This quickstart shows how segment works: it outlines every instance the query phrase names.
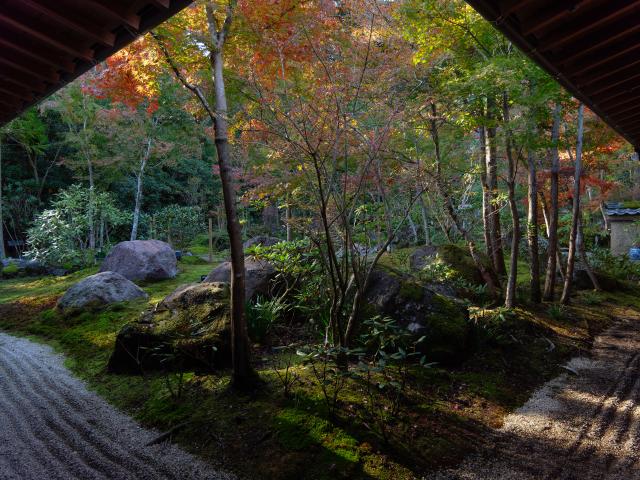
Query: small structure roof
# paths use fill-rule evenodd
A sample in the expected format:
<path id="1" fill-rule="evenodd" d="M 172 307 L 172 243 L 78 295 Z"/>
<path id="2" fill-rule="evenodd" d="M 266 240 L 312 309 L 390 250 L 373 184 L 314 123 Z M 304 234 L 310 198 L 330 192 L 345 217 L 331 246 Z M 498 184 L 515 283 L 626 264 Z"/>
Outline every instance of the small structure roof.
<path id="1" fill-rule="evenodd" d="M 605 202 L 605 214 L 610 217 L 621 217 L 636 216 L 640 216 L 640 207 L 636 208 L 632 208 L 625 206 L 625 202 Z"/>

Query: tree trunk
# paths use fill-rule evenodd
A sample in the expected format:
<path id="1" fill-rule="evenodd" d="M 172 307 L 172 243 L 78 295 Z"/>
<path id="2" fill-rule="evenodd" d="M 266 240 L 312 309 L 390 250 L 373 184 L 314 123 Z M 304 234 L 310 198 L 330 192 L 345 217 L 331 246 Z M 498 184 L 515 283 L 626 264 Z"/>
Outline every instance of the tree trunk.
<path id="1" fill-rule="evenodd" d="M 580 216 L 578 223 L 578 228 L 576 240 L 576 248 L 579 253 L 588 275 L 592 283 L 595 290 L 600 292 L 601 288 L 597 279 L 591 267 L 585 252 L 583 239 L 582 228 L 582 213 Z"/>
<path id="2" fill-rule="evenodd" d="M 548 259 L 543 298 L 548 301 L 553 300 L 555 291 L 558 245 L 558 239 L 557 235 L 558 225 L 558 191 L 559 169 L 559 151 L 558 147 L 561 110 L 561 106 L 559 103 L 555 105 L 552 135 L 553 149 L 551 171 L 551 210 L 549 213 L 549 236 Z"/>
<path id="3" fill-rule="evenodd" d="M 136 176 L 136 187 L 135 202 L 130 240 L 133 241 L 137 239 L 137 235 L 139 220 L 141 206 L 142 188 L 142 170 Z"/>
<path id="4" fill-rule="evenodd" d="M 4 242 L 4 229 L 3 206 L 3 193 L 2 186 L 3 188 L 2 175 L 2 138 L 0 135 L 0 260 L 4 259 L 6 258 L 6 254 Z"/>
<path id="5" fill-rule="evenodd" d="M 488 146 L 486 129 L 483 125 L 480 129 L 481 158 L 480 161 L 480 175 L 482 190 L 482 206 L 483 234 L 487 255 L 493 262 L 492 249 L 493 242 L 491 236 L 492 232 L 491 225 L 491 204 L 489 186 L 488 188 L 487 164 Z"/>
<path id="6" fill-rule="evenodd" d="M 431 246 L 431 238 L 429 230 L 428 214 L 426 205 L 422 194 L 419 194 L 418 201 L 420 209 L 422 222 L 422 227 L 424 234 L 425 246 Z"/>
<path id="7" fill-rule="evenodd" d="M 89 179 L 89 194 L 88 217 L 89 229 L 89 250 L 95 250 L 95 205 L 95 191 L 93 170 L 93 166 L 90 158 L 87 158 L 88 173 Z"/>
<path id="8" fill-rule="evenodd" d="M 538 235 L 538 206 L 537 179 L 535 162 L 533 152 L 529 150 L 528 155 L 528 203 L 527 226 L 527 236 L 530 260 L 530 297 L 532 302 L 536 303 L 540 303 L 541 299 L 540 278 L 539 252 Z"/>
<path id="9" fill-rule="evenodd" d="M 146 166 L 150 157 L 152 140 L 148 138 L 146 148 L 140 163 L 140 168 L 136 176 L 136 187 L 135 202 L 131 234 L 130 240 L 133 241 L 137 239 L 137 235 L 141 208 L 143 179 Z"/>
<path id="10" fill-rule="evenodd" d="M 580 211 L 581 177 L 582 171 L 583 128 L 584 110 L 584 105 L 580 103 L 578 114 L 578 127 L 574 177 L 573 201 L 572 222 L 570 234 L 569 249 L 567 260 L 567 265 L 563 290 L 561 297 L 561 303 L 565 304 L 569 303 L 573 278 L 573 273 L 575 264 L 576 248 L 576 238 L 578 234 Z"/>
<path id="11" fill-rule="evenodd" d="M 506 150 L 508 164 L 507 181 L 509 203 L 512 220 L 512 234 L 511 251 L 508 280 L 505 295 L 505 308 L 513 308 L 515 304 L 517 272 L 517 268 L 520 240 L 520 223 L 519 216 L 515 194 L 516 170 L 515 160 L 513 156 L 511 135 L 509 126 L 510 116 L 507 92 L 503 96 L 503 116 L 505 128 Z"/>
<path id="12" fill-rule="evenodd" d="M 500 209 L 498 205 L 498 176 L 496 144 L 496 126 L 490 125 L 487 129 L 487 187 L 489 191 L 489 221 L 491 248 L 491 255 L 496 273 L 500 276 L 506 275 L 506 268 L 504 260 L 504 255 L 500 217 Z M 493 111 L 495 108 L 495 102 L 493 98 L 488 97 L 487 115 L 490 122 L 494 119 Z"/>
<path id="13" fill-rule="evenodd" d="M 228 32 L 231 20 L 231 11 L 229 10 L 222 29 L 218 30 L 214 16 L 214 6 L 207 2 L 206 7 L 210 31 L 214 45 L 214 50 L 211 56 L 215 94 L 215 115 L 214 119 L 215 142 L 218 160 L 231 254 L 231 317 L 232 365 L 233 369 L 232 382 L 235 387 L 243 388 L 248 387 L 253 377 L 253 373 L 250 364 L 250 356 L 248 336 L 245 315 L 245 266 L 241 226 L 237 215 L 235 194 L 232 185 L 231 162 L 228 137 L 227 115 L 228 111 L 223 71 L 224 66 L 223 53 L 225 38 Z"/>

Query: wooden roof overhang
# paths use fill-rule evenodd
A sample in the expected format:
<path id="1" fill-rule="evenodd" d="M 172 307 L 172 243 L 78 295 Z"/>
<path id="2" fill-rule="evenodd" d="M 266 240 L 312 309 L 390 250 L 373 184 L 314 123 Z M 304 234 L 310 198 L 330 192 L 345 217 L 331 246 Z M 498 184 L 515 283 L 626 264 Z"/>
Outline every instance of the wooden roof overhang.
<path id="1" fill-rule="evenodd" d="M 43 99 L 125 46 L 150 29 L 156 26 L 190 4 L 192 0 L 0 0 L 0 126 L 14 118 L 25 109 Z"/>
<path id="2" fill-rule="evenodd" d="M 500 30 L 518 47 L 535 61 L 577 98 L 583 102 L 626 139 L 638 150 L 640 146 L 640 0 L 467 0 L 468 3 Z"/>

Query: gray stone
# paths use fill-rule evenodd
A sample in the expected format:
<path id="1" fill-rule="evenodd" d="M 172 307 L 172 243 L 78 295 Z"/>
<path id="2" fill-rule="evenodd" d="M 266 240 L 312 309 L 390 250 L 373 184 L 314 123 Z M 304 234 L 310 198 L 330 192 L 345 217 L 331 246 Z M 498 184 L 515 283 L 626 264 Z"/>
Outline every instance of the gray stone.
<path id="1" fill-rule="evenodd" d="M 147 294 L 135 284 L 118 273 L 109 271 L 100 273 L 87 277 L 69 288 L 57 304 L 58 308 L 64 311 L 103 306 L 109 304 L 141 298 L 147 298 Z"/>
<path id="2" fill-rule="evenodd" d="M 107 256 L 101 266 L 100 272 L 111 271 L 116 272 L 130 280 L 152 281 L 166 279 L 175 277 L 177 273 L 177 262 L 175 252 L 168 243 L 157 240 L 137 240 L 122 242 L 116 245 Z"/>
<path id="3" fill-rule="evenodd" d="M 410 254 L 409 259 L 409 266 L 411 270 L 415 271 L 419 271 L 423 269 L 432 262 L 436 259 L 438 251 L 437 247 L 433 246 L 424 246 L 417 249 Z"/>
<path id="4" fill-rule="evenodd" d="M 367 307 L 374 309 L 368 313 L 392 317 L 397 323 L 413 333 L 418 339 L 424 335 L 425 339 L 418 347 L 426 355 L 428 360 L 450 364 L 460 364 L 470 353 L 471 326 L 466 308 L 451 298 L 437 292 L 429 285 L 422 283 L 413 278 L 379 268 L 373 271 L 365 297 Z"/>
<path id="5" fill-rule="evenodd" d="M 148 370 L 199 370 L 210 371 L 230 365 L 231 358 L 229 304 L 229 286 L 224 283 L 201 283 L 181 286 L 165 298 L 156 308 L 146 311 L 139 321 L 127 324 L 121 329 L 116 338 L 115 347 L 108 363 L 108 371 L 115 373 L 142 373 Z"/>
<path id="6" fill-rule="evenodd" d="M 272 246 L 282 241 L 279 238 L 263 235 L 260 236 L 254 237 L 244 242 L 243 247 L 245 250 L 251 247 L 258 245 L 266 247 Z"/>
<path id="7" fill-rule="evenodd" d="M 269 262 L 255 259 L 248 256 L 245 260 L 245 270 L 246 274 L 245 281 L 245 296 L 246 300 L 253 299 L 259 295 L 268 297 L 271 296 L 271 284 L 275 277 L 276 271 L 273 265 Z M 206 283 L 219 282 L 230 283 L 231 275 L 231 262 L 224 262 L 210 272 L 204 280 Z"/>

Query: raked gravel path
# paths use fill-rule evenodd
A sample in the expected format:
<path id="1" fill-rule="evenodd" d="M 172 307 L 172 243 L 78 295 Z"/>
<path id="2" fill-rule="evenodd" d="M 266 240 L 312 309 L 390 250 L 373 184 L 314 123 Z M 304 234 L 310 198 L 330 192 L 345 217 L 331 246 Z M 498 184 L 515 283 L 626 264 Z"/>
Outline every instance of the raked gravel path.
<path id="1" fill-rule="evenodd" d="M 145 445 L 157 437 L 160 433 L 142 428 L 132 419 L 117 410 L 87 388 L 64 367 L 62 356 L 53 352 L 51 348 L 28 340 L 0 333 L 0 480 L 94 480 L 113 479 L 158 480 L 162 479 L 189 480 L 232 480 L 232 476 L 217 471 L 172 444 Z"/>
<path id="2" fill-rule="evenodd" d="M 503 428 L 495 432 L 491 449 L 467 460 L 461 467 L 435 474 L 431 480 L 640 480 L 640 325 L 637 320 L 624 320 L 595 339 L 591 358 L 576 358 L 568 364 L 568 372 L 546 384 L 521 408 L 506 418 Z"/>

